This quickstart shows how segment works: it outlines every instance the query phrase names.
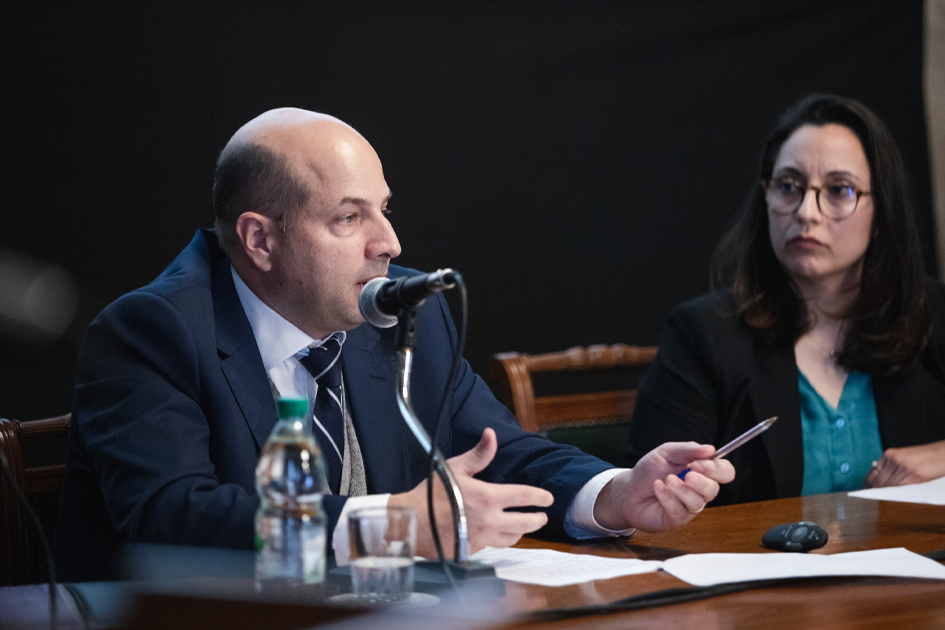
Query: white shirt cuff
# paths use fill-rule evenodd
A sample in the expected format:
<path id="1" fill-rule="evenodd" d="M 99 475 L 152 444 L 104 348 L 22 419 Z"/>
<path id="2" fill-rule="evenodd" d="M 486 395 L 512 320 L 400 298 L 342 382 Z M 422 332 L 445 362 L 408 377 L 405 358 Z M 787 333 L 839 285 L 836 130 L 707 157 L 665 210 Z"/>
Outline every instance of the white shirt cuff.
<path id="1" fill-rule="evenodd" d="M 594 517 L 594 508 L 598 495 L 605 485 L 620 473 L 627 471 L 632 473 L 632 469 L 613 468 L 600 473 L 588 481 L 577 494 L 573 500 L 566 514 L 564 522 L 564 529 L 569 536 L 578 539 L 584 539 L 602 537 L 628 536 L 635 532 L 635 528 L 618 531 L 607 529 L 598 524 Z"/>
<path id="2" fill-rule="evenodd" d="M 350 551 L 348 527 L 348 513 L 354 510 L 365 508 L 386 507 L 391 494 L 386 494 L 349 497 L 345 503 L 333 533 L 332 545 L 337 566 L 343 566 L 350 564 Z"/>

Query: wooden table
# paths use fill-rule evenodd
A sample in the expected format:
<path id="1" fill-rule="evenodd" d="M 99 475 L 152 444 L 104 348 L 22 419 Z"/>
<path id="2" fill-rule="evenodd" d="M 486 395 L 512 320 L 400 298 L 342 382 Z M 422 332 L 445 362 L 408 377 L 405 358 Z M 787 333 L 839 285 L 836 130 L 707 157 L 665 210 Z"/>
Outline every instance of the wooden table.
<path id="1" fill-rule="evenodd" d="M 701 601 L 644 610 L 550 622 L 526 618 L 508 625 L 506 629 L 564 628 L 696 628 L 700 630 L 723 628 L 884 628 L 945 628 L 945 581 L 872 577 L 798 579 L 777 587 L 736 593 Z M 945 549 L 945 507 L 861 499 L 839 493 L 707 509 L 687 526 L 671 532 L 658 534 L 637 533 L 630 538 L 572 545 L 524 539 L 516 546 L 527 548 L 550 548 L 562 551 L 614 557 L 663 560 L 690 553 L 781 553 L 767 550 L 759 544 L 763 533 L 773 525 L 804 520 L 814 521 L 829 533 L 827 546 L 811 553 L 829 554 L 872 549 L 903 547 L 920 554 Z M 607 603 L 641 593 L 690 586 L 662 571 L 562 587 L 546 587 L 508 582 L 506 600 L 519 612 Z"/>
<path id="2" fill-rule="evenodd" d="M 505 584 L 505 601 L 513 618 L 498 627 L 504 630 L 646 628 L 746 629 L 861 628 L 945 628 L 945 581 L 873 577 L 838 577 L 783 581 L 770 588 L 738 592 L 692 602 L 647 609 L 550 621 L 535 618 L 535 614 L 551 609 L 606 604 L 632 596 L 691 586 L 663 572 L 658 572 L 590 582 L 566 587 L 546 587 L 509 582 Z M 827 554 L 902 546 L 919 554 L 945 549 L 945 507 L 855 499 L 840 493 L 707 509 L 687 526 L 668 533 L 653 534 L 638 533 L 628 539 L 615 539 L 572 545 L 524 538 L 517 546 L 614 557 L 664 560 L 685 554 L 718 552 L 773 553 L 759 545 L 762 534 L 775 524 L 812 520 L 828 531 L 828 545 L 812 553 Z M 233 602 L 241 588 L 252 593 L 252 580 L 225 581 L 229 596 L 222 598 L 195 589 L 185 603 L 163 595 L 125 599 L 136 613 L 115 617 L 108 627 L 137 628 L 186 627 L 181 618 L 200 630 L 241 627 L 298 628 L 326 621 L 325 611 L 307 606 L 290 606 L 254 603 L 251 597 L 237 607 Z M 0 588 L 0 629 L 13 620 L 11 615 L 23 622 L 20 627 L 48 628 L 44 585 Z M 82 628 L 80 615 L 69 607 L 63 591 L 63 628 Z M 456 622 L 443 618 L 433 624 L 427 619 L 422 627 L 460 629 Z M 379 627 L 375 617 L 343 627 Z M 266 619 L 266 624 L 253 624 L 255 618 Z M 224 613 L 242 621 L 234 624 Z M 499 605 L 491 599 L 483 606 Z"/>

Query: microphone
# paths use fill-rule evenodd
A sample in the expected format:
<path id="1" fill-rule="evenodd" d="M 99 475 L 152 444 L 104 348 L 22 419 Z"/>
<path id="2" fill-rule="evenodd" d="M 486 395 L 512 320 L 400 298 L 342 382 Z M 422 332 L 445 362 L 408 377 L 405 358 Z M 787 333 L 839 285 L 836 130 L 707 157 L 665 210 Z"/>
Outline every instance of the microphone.
<path id="1" fill-rule="evenodd" d="M 401 309 L 416 306 L 422 303 L 427 297 L 455 286 L 457 273 L 449 268 L 421 275 L 402 277 L 396 279 L 376 278 L 365 284 L 359 296 L 359 310 L 368 323 L 378 328 L 390 328 L 398 323 L 398 315 Z"/>

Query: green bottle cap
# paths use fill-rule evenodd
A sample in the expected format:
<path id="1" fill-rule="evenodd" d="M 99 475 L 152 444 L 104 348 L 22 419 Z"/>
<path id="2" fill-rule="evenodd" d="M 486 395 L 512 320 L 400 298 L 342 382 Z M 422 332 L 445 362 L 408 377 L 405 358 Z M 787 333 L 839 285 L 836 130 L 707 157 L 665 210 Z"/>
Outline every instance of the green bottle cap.
<path id="1" fill-rule="evenodd" d="M 280 419 L 285 419 L 305 416 L 307 411 L 308 401 L 302 398 L 281 398 L 278 402 L 278 415 Z"/>

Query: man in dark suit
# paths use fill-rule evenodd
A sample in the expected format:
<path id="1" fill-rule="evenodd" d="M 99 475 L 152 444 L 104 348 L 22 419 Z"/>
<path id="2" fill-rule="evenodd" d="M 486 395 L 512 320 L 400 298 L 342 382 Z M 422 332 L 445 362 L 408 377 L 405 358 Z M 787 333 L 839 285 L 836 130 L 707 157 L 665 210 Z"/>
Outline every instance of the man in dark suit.
<path id="1" fill-rule="evenodd" d="M 64 580 L 107 578 L 112 554 L 120 543 L 138 541 L 251 549 L 255 509 L 254 466 L 276 418 L 274 396 L 317 397 L 318 385 L 299 359 L 332 339 L 343 345 L 340 396 L 344 435 L 327 443 L 343 463 L 340 478 L 325 502 L 336 558 L 345 561 L 343 514 L 356 505 L 411 505 L 419 511 L 418 551 L 433 554 L 426 510 L 426 457 L 401 421 L 395 398 L 396 369 L 394 332 L 365 325 L 358 308 L 359 290 L 372 278 L 413 273 L 389 264 L 401 248 L 387 217 L 390 194 L 377 154 L 361 135 L 337 119 L 303 110 L 283 109 L 266 112 L 240 129 L 221 152 L 214 183 L 215 231 L 201 231 L 155 282 L 112 303 L 91 325 L 80 353 L 68 470 L 59 514 L 71 525 L 58 528 L 54 551 Z M 458 477 L 466 506 L 472 550 L 514 544 L 522 534 L 539 530 L 576 537 L 628 534 L 633 528 L 660 530 L 689 522 L 735 473 L 727 461 L 706 461 L 714 448 L 691 443 L 660 446 L 631 470 L 616 470 L 592 457 L 525 432 L 465 363 L 452 396 L 449 427 L 438 443 Z M 418 417 L 431 424 L 446 381 L 455 331 L 443 299 L 437 296 L 419 309 L 413 395 Z M 435 501 L 444 538 L 450 540 L 448 508 L 442 491 Z M 674 475 L 688 465 L 694 470 L 683 482 Z"/>

